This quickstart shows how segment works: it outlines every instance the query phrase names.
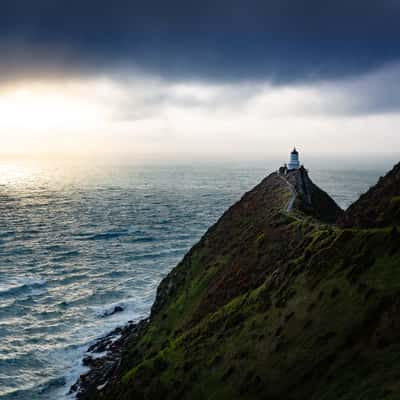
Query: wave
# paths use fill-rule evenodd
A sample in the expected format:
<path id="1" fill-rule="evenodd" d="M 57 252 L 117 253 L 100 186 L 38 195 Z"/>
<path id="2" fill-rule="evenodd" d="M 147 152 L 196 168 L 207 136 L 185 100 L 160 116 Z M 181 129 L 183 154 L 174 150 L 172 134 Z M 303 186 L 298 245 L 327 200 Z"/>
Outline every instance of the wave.
<path id="1" fill-rule="evenodd" d="M 15 232 L 13 231 L 7 231 L 5 232 L 0 232 L 0 238 L 6 238 L 15 236 Z"/>
<path id="2" fill-rule="evenodd" d="M 41 383 L 33 385 L 29 385 L 27 384 L 25 388 L 15 389 L 10 387 L 8 391 L 6 387 L 4 395 L 0 394 L 0 398 L 6 400 L 22 400 L 29 399 L 38 400 L 39 398 L 45 400 L 50 400 L 51 392 L 56 388 L 64 388 L 67 384 L 67 379 L 63 376 L 59 376 L 61 377 L 56 377 L 46 380 Z"/>
<path id="3" fill-rule="evenodd" d="M 96 233 L 81 233 L 73 235 L 78 239 L 76 240 L 86 241 L 107 240 L 127 236 L 137 235 L 137 232 L 132 232 L 128 230 L 112 230 L 108 231 Z M 153 242 L 157 239 L 151 236 L 143 235 L 144 236 L 132 237 L 129 241 L 132 243 L 142 243 Z"/>
<path id="4" fill-rule="evenodd" d="M 55 262 L 61 262 L 69 259 L 70 258 L 79 256 L 79 251 L 75 250 L 71 250 L 57 255 L 51 259 Z"/>
<path id="5" fill-rule="evenodd" d="M 97 311 L 96 314 L 98 317 L 102 318 L 106 318 L 122 312 L 125 311 L 126 307 L 125 304 L 121 303 L 116 303 L 106 308 L 102 308 L 102 309 Z"/>
<path id="6" fill-rule="evenodd" d="M 77 241 L 78 240 L 89 241 L 103 240 L 107 240 L 129 235 L 129 232 L 126 230 L 123 231 L 109 231 L 98 233 L 89 233 L 85 234 L 85 233 L 74 235 L 78 237 Z"/>
<path id="7" fill-rule="evenodd" d="M 156 251 L 140 254 L 136 254 L 131 257 L 132 260 L 151 259 L 155 259 L 164 257 L 175 256 L 182 256 L 187 251 L 186 247 L 181 247 L 183 248 L 175 248 Z"/>
<path id="8" fill-rule="evenodd" d="M 43 287 L 47 284 L 47 281 L 44 279 L 32 277 L 22 277 L 17 279 L 11 283 L 4 285 L 0 284 L 0 296 L 9 295 L 14 295 L 21 292 L 37 289 Z"/>
<path id="9" fill-rule="evenodd" d="M 93 311 L 94 311 L 97 318 L 104 318 L 113 316 L 117 315 L 123 319 L 121 320 L 126 320 L 126 314 L 129 314 L 130 317 L 134 317 L 135 319 L 139 319 L 143 317 L 141 310 L 141 300 L 136 297 L 127 297 L 120 300 L 116 302 L 112 302 L 98 306 L 92 306 Z"/>
<path id="10" fill-rule="evenodd" d="M 129 241 L 132 243 L 142 243 L 153 242 L 157 240 L 153 237 L 149 236 L 147 237 L 142 237 L 134 238 Z"/>

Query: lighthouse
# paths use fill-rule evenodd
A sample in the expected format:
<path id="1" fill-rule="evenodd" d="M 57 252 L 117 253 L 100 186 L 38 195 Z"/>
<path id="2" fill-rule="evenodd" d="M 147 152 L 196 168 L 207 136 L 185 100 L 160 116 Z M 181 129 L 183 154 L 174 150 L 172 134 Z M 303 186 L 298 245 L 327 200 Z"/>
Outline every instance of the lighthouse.
<path id="1" fill-rule="evenodd" d="M 288 170 L 300 169 L 299 154 L 295 147 L 290 155 L 290 159 L 287 168 L 288 166 Z"/>

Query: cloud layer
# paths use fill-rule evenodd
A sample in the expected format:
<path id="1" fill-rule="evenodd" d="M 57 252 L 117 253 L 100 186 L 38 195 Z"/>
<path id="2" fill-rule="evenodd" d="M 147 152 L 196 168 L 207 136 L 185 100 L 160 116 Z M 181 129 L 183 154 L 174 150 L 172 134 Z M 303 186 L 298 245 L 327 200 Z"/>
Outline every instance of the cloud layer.
<path id="1" fill-rule="evenodd" d="M 383 152 L 400 148 L 400 137 L 397 133 L 400 119 L 400 3 L 395 0 L 339 0 L 334 2 L 277 0 L 160 1 L 102 0 L 5 0 L 0 7 L 0 132 L 2 139 L 2 153 L 20 152 L 113 153 L 219 153 L 258 152 L 264 154 L 283 153 L 295 143 L 312 153 Z"/>
<path id="2" fill-rule="evenodd" d="M 278 85 L 268 82 L 208 82 L 192 80 L 175 80 L 149 75 L 109 75 L 50 82 L 21 82 L 0 90 L 0 114 L 7 117 L 0 119 L 0 134 L 2 138 L 2 153 L 21 152 L 80 154 L 110 154 L 135 157 L 139 154 L 162 154 L 162 158 L 172 153 L 209 155 L 218 154 L 235 157 L 238 153 L 254 153 L 265 156 L 284 154 L 295 144 L 310 154 L 325 154 L 332 155 L 391 152 L 400 147 L 400 137 L 397 132 L 400 121 L 400 100 L 398 92 L 400 65 L 395 64 L 352 78 L 344 78 L 332 81 Z"/>
<path id="3" fill-rule="evenodd" d="M 394 0 L 340 0 L 333 2 L 310 0 L 298 2 L 286 0 L 224 0 L 214 1 L 152 0 L 146 1 L 116 0 L 111 2 L 104 0 L 67 1 L 37 0 L 6 0 L 2 5 L 0 16 L 0 49 L 2 53 L 0 69 L 3 76 L 38 74 L 85 73 L 133 69 L 169 78 L 216 80 L 269 80 L 277 83 L 342 77 L 368 71 L 400 57 L 398 42 L 400 38 L 400 4 Z"/>

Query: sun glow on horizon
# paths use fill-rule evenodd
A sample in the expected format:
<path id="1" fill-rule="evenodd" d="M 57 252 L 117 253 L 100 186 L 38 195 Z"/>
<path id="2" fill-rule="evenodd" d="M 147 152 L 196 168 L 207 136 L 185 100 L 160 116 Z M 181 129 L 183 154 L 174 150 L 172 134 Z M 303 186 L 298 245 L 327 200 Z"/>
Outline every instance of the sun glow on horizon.
<path id="1" fill-rule="evenodd" d="M 0 92 L 0 130 L 8 129 L 17 130 L 42 131 L 49 129 L 56 129 L 69 130 L 77 128 L 95 126 L 104 119 L 105 111 L 101 106 L 93 101 L 85 92 L 85 88 L 76 85 L 72 86 L 56 84 L 50 84 L 33 83 L 29 84 L 22 84 L 12 87 L 7 88 Z"/>
<path id="2" fill-rule="evenodd" d="M 36 81 L 27 79 L 0 87 L 0 157 L 4 159 L 8 156 L 66 158 L 70 157 L 126 159 L 141 157 L 160 159 L 168 159 L 174 155 L 198 154 L 203 157 L 218 155 L 252 154 L 273 155 L 282 154 L 295 143 L 300 143 L 311 154 L 352 154 L 356 148 L 358 152 L 384 152 L 397 147 L 400 141 L 396 128 L 400 120 L 400 112 L 384 113 L 371 110 L 366 94 L 371 86 L 381 87 L 382 74 L 377 72 L 349 82 L 345 81 L 279 86 L 266 82 L 233 82 L 174 81 L 154 76 L 143 75 L 133 72 L 125 75 L 65 77 L 61 79 Z M 392 68 L 400 72 L 400 65 Z"/>
<path id="3" fill-rule="evenodd" d="M 10 85 L 0 87 L 0 118 L 1 154 L 3 158 L 8 155 L 38 156 L 57 155 L 69 155 L 90 154 L 104 150 L 107 146 L 102 138 L 112 120 L 113 109 L 111 105 L 114 100 L 113 86 L 105 80 L 98 79 L 64 80 L 58 81 L 23 81 Z"/>

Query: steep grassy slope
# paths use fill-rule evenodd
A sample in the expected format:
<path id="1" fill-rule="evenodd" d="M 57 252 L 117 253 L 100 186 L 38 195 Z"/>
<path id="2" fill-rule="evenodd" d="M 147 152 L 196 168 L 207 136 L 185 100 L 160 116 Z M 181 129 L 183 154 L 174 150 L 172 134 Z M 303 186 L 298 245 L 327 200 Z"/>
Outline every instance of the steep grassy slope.
<path id="1" fill-rule="evenodd" d="M 108 376 L 103 376 L 80 396 L 84 399 L 257 399 L 291 400 L 399 399 L 400 394 L 400 236 L 396 229 L 386 227 L 370 229 L 340 228 L 324 224 L 312 217 L 321 213 L 315 210 L 319 201 L 307 202 L 307 194 L 295 186 L 299 176 L 288 177 L 298 192 L 295 210 L 289 214 L 284 211 L 292 193 L 285 178 L 273 174 L 226 212 L 220 220 L 187 255 L 160 285 L 149 322 L 127 340 L 120 364 Z M 324 216 L 341 212 L 334 203 L 324 199 Z"/>
<path id="2" fill-rule="evenodd" d="M 339 224 L 344 227 L 355 226 L 363 228 L 374 227 L 380 227 L 400 225 L 400 162 L 384 177 L 379 180 L 377 184 L 360 197 L 360 199 L 350 206 L 345 215 L 339 220 Z"/>

